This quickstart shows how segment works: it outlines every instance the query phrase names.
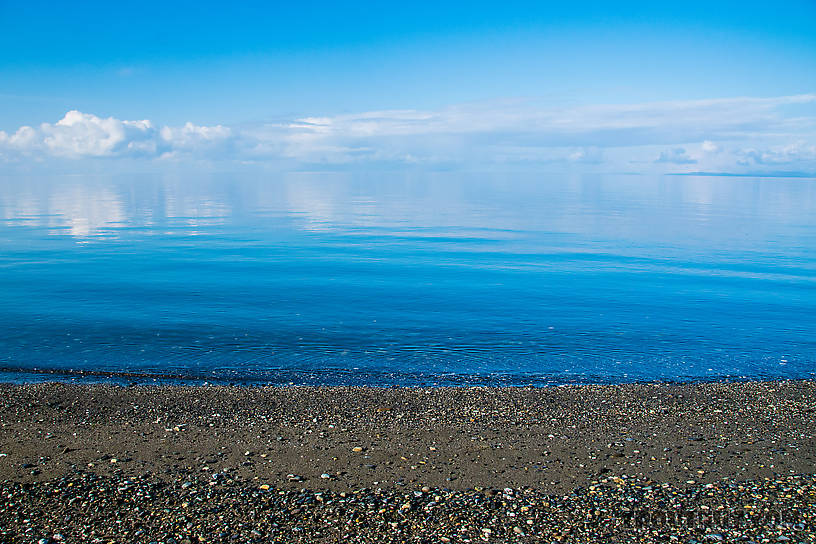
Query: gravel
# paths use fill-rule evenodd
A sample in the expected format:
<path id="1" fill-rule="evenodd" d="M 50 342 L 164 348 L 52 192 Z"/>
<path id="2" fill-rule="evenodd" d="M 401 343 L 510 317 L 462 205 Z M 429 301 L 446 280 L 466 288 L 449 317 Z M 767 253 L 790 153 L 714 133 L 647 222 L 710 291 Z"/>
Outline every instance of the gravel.
<path id="1" fill-rule="evenodd" d="M 689 384 L 653 384 L 535 388 L 286 388 L 77 385 L 64 384 L 0 385 L 0 542 L 175 542 L 569 542 L 638 540 L 652 542 L 814 542 L 816 502 L 816 382 L 810 381 Z"/>

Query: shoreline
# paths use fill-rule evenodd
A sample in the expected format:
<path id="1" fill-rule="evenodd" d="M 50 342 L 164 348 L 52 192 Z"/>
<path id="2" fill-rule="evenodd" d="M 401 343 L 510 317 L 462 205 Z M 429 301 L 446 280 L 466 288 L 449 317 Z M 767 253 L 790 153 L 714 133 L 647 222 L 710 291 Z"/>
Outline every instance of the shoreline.
<path id="1" fill-rule="evenodd" d="M 740 500 L 755 500 L 738 488 L 756 489 L 767 505 L 784 511 L 811 532 L 816 517 L 816 380 L 655 384 L 575 385 L 548 387 L 333 387 L 121 386 L 106 384 L 0 384 L 0 480 L 3 492 L 20 499 L 0 510 L 0 530 L 26 531 L 15 511 L 34 511 L 38 534 L 76 535 L 78 518 L 65 522 L 66 502 L 40 492 L 49 489 L 95 489 L 97 498 L 120 506 L 125 495 L 145 513 L 167 501 L 184 511 L 176 497 L 204 490 L 219 508 L 242 510 L 235 497 L 251 497 L 281 519 L 277 527 L 240 530 L 240 542 L 286 534 L 282 541 L 339 541 L 318 516 L 292 516 L 300 500 L 323 512 L 328 498 L 361 515 L 367 507 L 360 497 L 403 498 L 396 511 L 376 509 L 384 523 L 350 535 L 352 539 L 392 534 L 394 513 L 400 540 L 444 536 L 452 541 L 480 541 L 495 533 L 457 534 L 447 523 L 421 524 L 414 503 L 437 502 L 433 509 L 468 518 L 524 503 L 534 523 L 521 526 L 499 516 L 490 530 L 510 541 L 551 534 L 545 503 L 559 497 L 576 510 L 575 527 L 585 526 L 587 510 L 602 493 L 608 515 L 617 515 L 632 496 L 649 512 L 659 512 L 671 497 L 686 497 L 684 508 L 735 508 Z M 116 534 L 113 541 L 157 541 L 154 530 L 168 531 L 166 523 L 155 520 Z M 201 530 L 203 541 L 234 541 L 214 530 Z M 194 528 L 177 530 L 176 543 L 192 537 Z M 217 525 L 219 520 L 204 512 L 200 516 Z M 55 507 L 64 521 L 50 520 Z M 118 514 L 129 520 L 135 514 L 130 510 Z M 450 497 L 444 501 L 425 500 L 430 496 Z M 153 503 L 144 499 L 145 493 L 155 495 Z M 459 510 L 467 503 L 472 515 Z"/>
<path id="2" fill-rule="evenodd" d="M 685 385 L 722 383 L 746 383 L 799 382 L 816 381 L 816 371 L 803 376 L 758 376 L 736 375 L 688 376 L 672 379 L 641 379 L 618 376 L 604 381 L 597 376 L 571 376 L 567 378 L 549 374 L 535 375 L 498 373 L 492 374 L 462 374 L 456 373 L 428 374 L 421 372 L 387 372 L 342 368 L 311 370 L 278 369 L 273 372 L 279 378 L 273 379 L 263 373 L 248 373 L 241 375 L 198 374 L 186 372 L 163 372 L 148 370 L 93 370 L 64 368 L 16 367 L 18 366 L 0 366 L 0 383 L 17 386 L 50 383 L 83 386 L 91 385 L 185 387 L 301 387 L 352 387 L 382 389 L 395 388 L 542 388 L 568 386 Z M 368 379 L 363 381 L 337 380 L 336 376 L 358 376 L 362 373 Z M 324 376 L 335 376 L 332 381 Z"/>

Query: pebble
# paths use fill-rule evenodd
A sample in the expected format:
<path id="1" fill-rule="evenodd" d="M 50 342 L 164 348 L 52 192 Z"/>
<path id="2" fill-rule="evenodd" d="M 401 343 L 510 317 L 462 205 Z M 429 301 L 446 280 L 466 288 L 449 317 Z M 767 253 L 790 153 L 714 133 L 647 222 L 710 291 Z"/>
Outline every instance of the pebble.
<path id="1" fill-rule="evenodd" d="M 0 482 L 0 521 L 0 543 L 31 529 L 49 535 L 34 542 L 107 542 L 111 540 L 172 543 L 295 542 L 324 541 L 329 535 L 341 535 L 343 542 L 430 542 L 471 541 L 564 541 L 565 534 L 575 541 L 603 542 L 616 540 L 669 541 L 673 536 L 681 542 L 809 542 L 816 539 L 814 527 L 804 521 L 816 518 L 816 475 L 793 475 L 776 479 L 748 481 L 719 481 L 713 484 L 689 484 L 679 487 L 631 478 L 610 477 L 560 496 L 529 488 L 504 488 L 495 493 L 488 489 L 459 491 L 424 485 L 421 490 L 365 488 L 344 492 L 277 489 L 266 483 L 256 486 L 231 479 L 216 487 L 190 485 L 188 480 L 169 485 L 148 475 L 129 477 L 78 472 L 33 486 L 11 481 Z M 701 515 L 714 511 L 740 519 L 749 515 L 749 523 L 734 523 L 699 536 L 693 523 L 638 524 L 626 517 L 646 513 L 653 517 L 675 513 L 680 507 L 685 515 Z M 759 516 L 763 505 L 775 505 L 792 520 L 784 525 Z M 140 528 L 129 536 L 125 532 L 134 525 Z M 745 504 L 759 507 L 746 511 Z"/>
<path id="2" fill-rule="evenodd" d="M 12 437 L 2 445 L 14 462 L 0 462 L 8 477 L 0 480 L 0 542 L 63 542 L 197 544 L 284 542 L 470 543 L 481 542 L 755 542 L 816 542 L 816 479 L 806 461 L 811 455 L 815 390 L 809 382 L 784 384 L 792 392 L 780 402 L 763 403 L 772 389 L 766 384 L 644 385 L 553 388 L 549 390 L 466 388 L 437 392 L 421 388 L 412 390 L 215 388 L 185 393 L 201 400 L 180 405 L 171 388 L 152 393 L 131 388 L 151 425 L 159 419 L 158 434 L 169 459 L 152 465 L 141 451 L 115 441 L 145 428 L 117 429 L 115 403 L 93 411 L 80 394 L 76 398 L 76 432 L 91 428 L 101 443 L 69 442 L 78 449 L 59 457 L 65 446 L 54 439 L 49 449 L 21 456 Z M 45 384 L 29 393 L 0 395 L 0 417 L 10 438 L 16 426 L 31 428 L 31 417 L 53 418 L 49 408 L 27 408 L 44 390 L 56 392 L 65 406 L 70 389 Z M 695 520 L 714 514 L 713 522 L 637 524 L 631 516 L 670 516 L 680 511 Z M 182 419 L 190 422 L 183 432 L 166 436 L 160 428 Z M 675 469 L 675 473 L 647 471 L 648 456 Z M 117 388 L 91 390 L 93 398 L 122 395 Z M 380 412 L 360 408 L 383 399 L 391 409 Z M 757 451 L 765 456 L 740 475 L 731 468 L 756 460 Z M 780 524 L 764 514 L 768 511 L 785 511 L 786 523 Z M 642 424 L 666 416 L 670 429 Z M 431 434 L 440 429 L 453 434 L 456 447 L 447 447 L 448 436 Z M 235 425 L 249 430 L 229 443 Z M 444 453 L 430 454 L 434 443 L 445 443 Z M 531 477 L 520 482 L 518 474 L 529 467 Z M 805 462 L 784 465 L 786 455 Z M 718 519 L 739 519 L 744 523 L 718 523 Z M 35 479 L 27 475 L 34 468 L 43 472 Z M 566 402 L 577 395 L 584 405 Z M 537 444 L 531 464 L 529 454 L 533 443 Z M 738 426 L 722 426 L 724 417 Z M 302 404 L 311 408 L 304 419 Z"/>

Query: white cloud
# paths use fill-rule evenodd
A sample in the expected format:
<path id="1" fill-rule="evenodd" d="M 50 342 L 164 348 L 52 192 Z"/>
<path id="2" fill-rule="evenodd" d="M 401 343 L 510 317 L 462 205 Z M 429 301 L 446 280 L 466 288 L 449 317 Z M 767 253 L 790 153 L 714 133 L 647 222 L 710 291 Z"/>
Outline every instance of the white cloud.
<path id="1" fill-rule="evenodd" d="M 601 164 L 603 161 L 603 153 L 598 147 L 589 147 L 578 149 L 570 153 L 567 157 L 569 161 L 577 163 L 592 164 Z"/>
<path id="2" fill-rule="evenodd" d="M 150 120 L 120 120 L 114 117 L 102 118 L 95 115 L 72 110 L 54 124 L 44 123 L 37 128 L 25 126 L 10 135 L 0 131 L 0 151 L 21 153 L 28 156 L 39 154 L 72 159 L 103 157 L 158 157 L 170 154 L 207 152 L 230 138 L 231 129 L 220 126 L 199 126 L 188 123 L 182 127 L 167 127 L 157 128 Z"/>
<path id="3" fill-rule="evenodd" d="M 128 153 L 155 153 L 155 129 L 150 121 L 122 121 L 112 117 L 102 118 L 74 110 L 69 112 L 55 124 L 41 124 L 40 132 L 43 144 L 53 155 L 73 157 L 100 157 Z"/>
<path id="4" fill-rule="evenodd" d="M 10 135 L 0 130 L 0 146 L 13 150 L 26 150 L 35 148 L 39 143 L 37 131 L 29 126 L 22 126 L 15 132 Z"/>
<path id="5" fill-rule="evenodd" d="M 789 144 L 762 149 L 750 148 L 738 151 L 738 153 L 742 158 L 742 164 L 769 165 L 783 165 L 816 162 L 816 144 L 809 144 L 803 141 L 798 141 Z"/>
<path id="6" fill-rule="evenodd" d="M 681 165 L 688 164 L 696 164 L 698 161 L 689 155 L 684 148 L 674 148 L 672 149 L 661 152 L 656 162 L 663 163 L 669 163 Z"/>
<path id="7" fill-rule="evenodd" d="M 436 111 L 384 111 L 300 119 L 288 125 L 281 136 L 284 155 L 301 161 L 338 163 L 383 160 L 426 162 L 451 161 L 463 163 L 486 162 L 530 161 L 599 164 L 606 162 L 615 154 L 603 150 L 626 148 L 632 149 L 628 163 L 653 162 L 652 145 L 672 146 L 659 152 L 658 165 L 703 163 L 702 154 L 715 155 L 722 151 L 719 142 L 741 142 L 758 140 L 787 139 L 816 134 L 816 94 L 770 98 L 743 98 L 615 105 L 594 105 L 569 108 L 549 108 L 532 101 L 511 101 L 455 106 Z M 807 109 L 806 115 L 793 116 L 785 111 L 792 108 Z M 700 156 L 685 151 L 676 153 L 677 148 L 701 150 Z"/>
<path id="8" fill-rule="evenodd" d="M 678 165 L 698 164 L 698 169 L 724 169 L 791 162 L 816 169 L 813 145 L 816 140 L 816 94 L 767 98 L 739 98 L 635 104 L 591 105 L 558 108 L 530 100 L 509 100 L 453 106 L 434 111 L 392 110 L 330 116 L 309 116 L 285 122 L 236 127 L 187 125 L 158 127 L 149 120 L 131 121 L 72 111 L 56 123 L 20 128 L 10 134 L 0 131 L 0 156 L 10 160 L 61 158 L 73 159 L 131 157 L 180 160 L 188 158 L 263 162 L 274 161 L 296 166 L 371 164 L 469 166 L 516 163 L 562 164 L 564 168 L 615 169 L 648 168 L 669 171 Z"/>
<path id="9" fill-rule="evenodd" d="M 228 142 L 232 136 L 232 132 L 228 127 L 224 127 L 220 125 L 214 126 L 198 126 L 189 122 L 181 127 L 163 127 L 160 132 L 161 137 L 164 143 L 171 149 L 177 151 L 181 150 L 190 151 L 200 151 L 220 146 Z"/>

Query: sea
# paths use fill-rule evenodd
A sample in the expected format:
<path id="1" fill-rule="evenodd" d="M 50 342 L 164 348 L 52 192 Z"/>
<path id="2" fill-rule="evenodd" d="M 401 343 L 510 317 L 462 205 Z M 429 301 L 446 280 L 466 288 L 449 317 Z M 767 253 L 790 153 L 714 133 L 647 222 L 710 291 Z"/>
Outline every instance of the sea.
<path id="1" fill-rule="evenodd" d="M 507 386 L 813 378 L 816 371 L 816 178 L 453 172 L 190 172 L 175 170 L 161 173 L 0 174 L 0 382 L 53 381 L 264 385 Z"/>

